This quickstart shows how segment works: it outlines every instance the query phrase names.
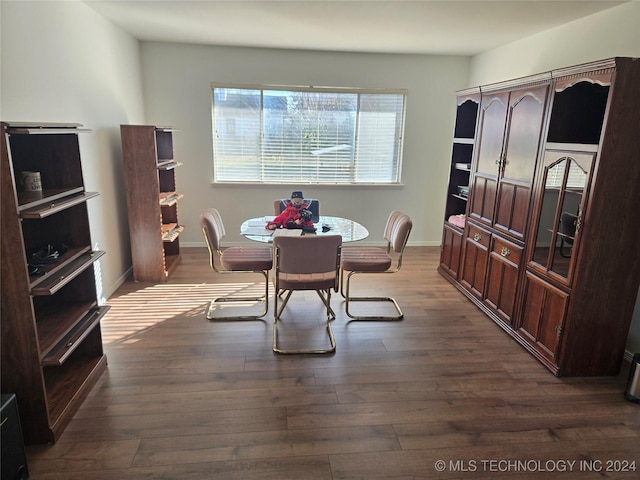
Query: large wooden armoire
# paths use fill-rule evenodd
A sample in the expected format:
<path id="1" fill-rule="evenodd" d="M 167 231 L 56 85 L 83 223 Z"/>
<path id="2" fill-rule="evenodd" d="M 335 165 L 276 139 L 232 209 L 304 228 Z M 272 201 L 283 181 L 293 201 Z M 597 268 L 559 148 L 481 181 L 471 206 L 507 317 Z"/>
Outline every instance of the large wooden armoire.
<path id="1" fill-rule="evenodd" d="M 459 92 L 445 213 L 442 249 L 439 272 L 556 375 L 616 375 L 620 369 L 640 281 L 640 59 L 613 58 Z"/>

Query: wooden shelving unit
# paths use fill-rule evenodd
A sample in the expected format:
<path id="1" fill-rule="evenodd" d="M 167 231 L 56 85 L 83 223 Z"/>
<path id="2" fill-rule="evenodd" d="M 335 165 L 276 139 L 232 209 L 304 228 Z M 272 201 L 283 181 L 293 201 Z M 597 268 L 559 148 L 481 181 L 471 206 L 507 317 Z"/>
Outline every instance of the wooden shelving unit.
<path id="1" fill-rule="evenodd" d="M 121 125 L 121 135 L 125 175 L 134 281 L 159 283 L 166 281 L 181 259 L 180 252 L 179 237 L 184 228 L 178 222 L 178 203 L 183 195 L 176 192 L 175 168 L 183 164 L 175 160 L 173 146 L 173 133 L 177 131 L 171 127 L 139 125 Z"/>
<path id="2" fill-rule="evenodd" d="M 86 201 L 99 194 L 84 190 L 78 139 L 78 134 L 85 131 L 77 124 L 3 123 L 2 128 L 1 183 L 2 213 L 1 289 L 2 393 L 16 393 L 26 443 L 50 443 L 56 441 L 106 367 L 106 357 L 103 353 L 100 324 L 109 307 L 98 302 L 94 263 L 106 253 L 92 250 Z M 22 171 L 36 171 L 41 173 L 42 191 L 23 192 L 19 180 Z M 49 246 L 58 249 L 58 255 L 49 263 L 34 270 L 29 254 Z"/>

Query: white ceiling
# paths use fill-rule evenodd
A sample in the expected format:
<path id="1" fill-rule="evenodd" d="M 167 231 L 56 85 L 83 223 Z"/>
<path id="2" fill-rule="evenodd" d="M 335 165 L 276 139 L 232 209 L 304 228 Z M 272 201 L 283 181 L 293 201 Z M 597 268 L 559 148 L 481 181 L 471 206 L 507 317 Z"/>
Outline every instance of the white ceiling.
<path id="1" fill-rule="evenodd" d="M 161 0 L 150 1 L 122 0 L 112 1 L 86 0 L 86 4 L 140 40 L 234 46 L 335 51 L 421 54 L 473 55 L 621 4 L 626 1 L 488 1 L 360 0 L 342 1 L 320 0 L 275 1 Z"/>

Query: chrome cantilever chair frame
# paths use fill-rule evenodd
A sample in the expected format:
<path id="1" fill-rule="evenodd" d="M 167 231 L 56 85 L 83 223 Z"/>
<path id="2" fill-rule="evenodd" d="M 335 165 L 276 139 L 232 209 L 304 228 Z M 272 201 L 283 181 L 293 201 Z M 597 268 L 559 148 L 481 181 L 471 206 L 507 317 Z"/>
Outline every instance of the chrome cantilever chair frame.
<path id="1" fill-rule="evenodd" d="M 345 300 L 345 313 L 353 320 L 400 320 L 404 317 L 404 313 L 395 298 L 388 296 L 352 296 L 350 290 L 352 277 L 361 274 L 391 274 L 396 273 L 401 269 L 404 251 L 412 228 L 412 221 L 405 213 L 394 211 L 389 215 L 385 229 L 384 238 L 387 242 L 386 248 L 372 247 L 352 247 L 343 249 L 340 282 L 340 292 Z M 396 311 L 397 315 L 355 315 L 350 310 L 350 302 L 391 302 Z"/>
<path id="2" fill-rule="evenodd" d="M 206 318 L 212 321 L 237 320 L 260 320 L 269 312 L 269 273 L 273 265 L 273 250 L 269 247 L 231 247 L 222 251 L 220 243 L 225 234 L 224 226 L 219 212 L 212 208 L 207 210 L 201 215 L 200 222 L 202 230 L 209 253 L 210 265 L 215 272 L 221 274 L 260 274 L 264 279 L 264 295 L 260 296 L 230 297 L 216 297 L 210 301 L 207 309 Z M 218 316 L 213 315 L 216 305 L 229 302 L 260 302 L 264 304 L 264 308 L 260 313 L 252 315 Z"/>
<path id="3" fill-rule="evenodd" d="M 324 236 L 280 237 L 274 238 L 275 260 L 275 292 L 287 293 L 279 306 L 278 295 L 274 295 L 273 352 L 280 354 L 326 354 L 335 352 L 336 346 L 335 340 L 331 327 L 331 321 L 335 319 L 335 314 L 330 305 L 331 299 L 331 289 L 337 292 L 339 285 L 340 257 L 342 239 L 340 235 Z M 315 290 L 326 309 L 326 328 L 330 344 L 330 348 L 306 349 L 282 349 L 278 342 L 278 323 L 285 308 L 294 290 Z"/>

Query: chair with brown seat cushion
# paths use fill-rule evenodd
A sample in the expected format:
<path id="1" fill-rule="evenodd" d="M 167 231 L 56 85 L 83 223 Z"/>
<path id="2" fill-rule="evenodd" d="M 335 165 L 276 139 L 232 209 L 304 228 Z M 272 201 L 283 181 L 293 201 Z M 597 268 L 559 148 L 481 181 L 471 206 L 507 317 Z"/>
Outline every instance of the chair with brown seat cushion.
<path id="1" fill-rule="evenodd" d="M 326 235 L 320 236 L 309 235 L 296 237 L 284 236 L 275 237 L 273 242 L 275 251 L 275 291 L 286 294 L 279 307 L 279 296 L 275 295 L 275 300 L 273 334 L 273 351 L 282 354 L 330 353 L 335 351 L 335 340 L 329 323 L 336 317 L 330 305 L 331 297 L 331 289 L 337 291 L 339 284 L 340 254 L 342 242 L 342 237 L 338 235 Z M 293 292 L 300 290 L 315 290 L 326 308 L 326 327 L 330 344 L 330 348 L 296 349 L 282 349 L 278 341 L 278 323 L 281 319 L 283 311 Z"/>
<path id="2" fill-rule="evenodd" d="M 412 226 L 412 222 L 409 216 L 399 211 L 392 211 L 388 218 L 384 233 L 384 239 L 387 243 L 386 248 L 372 247 L 350 247 L 342 249 L 341 262 L 341 282 L 340 291 L 345 300 L 345 309 L 348 316 L 355 320 L 401 320 L 404 315 L 396 300 L 392 297 L 353 296 L 350 292 L 352 277 L 358 274 L 388 274 L 397 272 L 401 269 L 404 250 L 407 243 Z M 367 302 L 384 301 L 391 302 L 396 310 L 397 315 L 393 316 L 375 315 L 354 315 L 350 310 L 350 303 L 356 301 Z"/>
<path id="3" fill-rule="evenodd" d="M 263 296 L 240 297 L 232 296 L 213 298 L 209 304 L 206 317 L 210 320 L 253 320 L 262 318 L 267 314 L 269 306 L 269 272 L 273 266 L 273 250 L 269 247 L 247 247 L 241 246 L 222 249 L 221 242 L 225 235 L 225 228 L 219 211 L 213 207 L 204 211 L 200 217 L 200 224 L 209 252 L 210 264 L 214 271 L 221 274 L 236 273 L 247 273 L 260 274 L 264 277 L 265 289 Z M 214 316 L 215 307 L 224 302 L 264 302 L 264 309 L 260 314 L 254 315 Z"/>

